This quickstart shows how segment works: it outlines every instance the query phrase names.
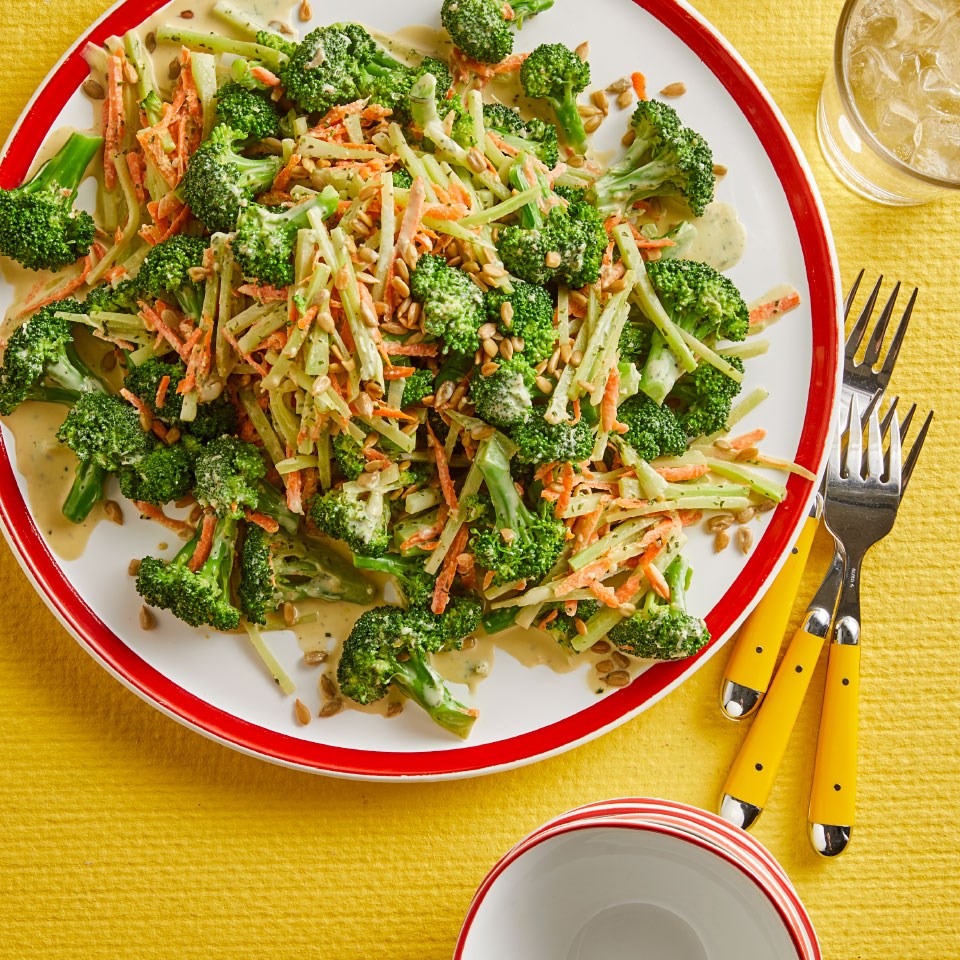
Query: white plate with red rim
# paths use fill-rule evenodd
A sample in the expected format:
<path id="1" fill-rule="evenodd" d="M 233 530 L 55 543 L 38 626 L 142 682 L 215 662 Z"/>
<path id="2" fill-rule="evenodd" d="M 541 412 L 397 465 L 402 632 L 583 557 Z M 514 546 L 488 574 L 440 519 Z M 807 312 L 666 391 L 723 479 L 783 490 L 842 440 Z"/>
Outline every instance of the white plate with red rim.
<path id="1" fill-rule="evenodd" d="M 503 654 L 474 697 L 455 685 L 453 692 L 481 711 L 469 741 L 455 741 L 412 708 L 393 720 L 348 710 L 331 719 L 298 725 L 289 699 L 281 697 L 241 637 L 194 632 L 163 614 L 157 629 L 146 634 L 137 626 L 140 603 L 126 571 L 129 558 L 155 552 L 162 535 L 148 521 L 98 525 L 81 559 L 66 562 L 51 551 L 33 516 L 8 427 L 0 429 L 0 516 L 9 544 L 43 599 L 85 649 L 133 691 L 181 723 L 245 753 L 304 770 L 360 779 L 441 779 L 468 776 L 512 767 L 561 752 L 621 724 L 675 688 L 718 649 L 752 607 L 789 552 L 815 492 L 815 483 L 792 475 L 786 501 L 757 525 L 756 543 L 747 557 L 730 550 L 715 556 L 707 536 L 692 536 L 686 549 L 696 569 L 691 605 L 709 624 L 715 641 L 693 659 L 657 665 L 640 674 L 629 686 L 598 696 L 580 672 L 557 674 L 544 667 L 529 669 Z M 748 362 L 745 390 L 763 384 L 771 396 L 739 426 L 767 428 L 766 452 L 794 460 L 816 474 L 822 469 L 838 384 L 840 331 L 837 268 L 826 218 L 809 169 L 777 108 L 736 52 L 690 8 L 674 0 L 597 0 L 588 20 L 568 15 L 568 0 L 557 0 L 554 9 L 526 23 L 516 48 L 529 49 L 542 41 L 589 42 L 594 88 L 641 69 L 651 92 L 682 79 L 688 92 L 675 103 L 684 121 L 704 134 L 729 172 L 719 181 L 717 199 L 732 202 L 747 230 L 747 252 L 729 273 L 749 301 L 783 282 L 800 290 L 803 304 L 768 331 L 770 351 Z M 160 0 L 125 0 L 106 13 L 67 53 L 28 105 L 9 139 L 0 164 L 0 186 L 20 183 L 47 134 L 61 126 L 89 127 L 92 109 L 78 88 L 87 76 L 82 46 L 135 27 L 164 7 Z M 387 33 L 418 22 L 438 26 L 438 0 L 397 4 L 382 0 L 361 0 L 349 10 L 354 18 Z M 295 637 L 278 632 L 267 639 L 310 705 L 315 707 L 316 672 L 303 669 Z M 616 149 L 630 113 L 614 111 L 596 136 L 600 147 Z M 343 9 L 328 2 L 315 2 L 313 26 L 342 19 Z M 198 4 L 181 0 L 162 9 L 162 20 Z M 0 311 L 10 306 L 11 290 L 0 284 Z"/>
<path id="2" fill-rule="evenodd" d="M 675 957 L 679 960 L 739 960 L 743 957 L 764 957 L 770 960 L 820 960 L 821 953 L 807 915 L 786 879 L 736 843 L 723 843 L 692 828 L 683 817 L 618 816 L 592 816 L 585 814 L 541 827 L 507 853 L 481 883 L 468 909 L 453 960 L 470 960 L 506 954 L 537 960 L 558 957 L 568 960 Z"/>

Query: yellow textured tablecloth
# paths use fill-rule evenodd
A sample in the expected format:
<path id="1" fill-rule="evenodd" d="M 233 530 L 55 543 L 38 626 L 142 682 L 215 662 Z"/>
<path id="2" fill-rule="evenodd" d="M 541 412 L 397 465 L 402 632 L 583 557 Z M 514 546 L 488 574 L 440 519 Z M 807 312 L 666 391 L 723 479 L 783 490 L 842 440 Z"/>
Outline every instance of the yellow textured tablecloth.
<path id="1" fill-rule="evenodd" d="M 450 956 L 470 896 L 493 862 L 513 843 L 544 820 L 580 803 L 621 795 L 662 796 L 711 809 L 744 730 L 720 719 L 716 703 L 724 652 L 661 704 L 603 738 L 557 758 L 490 778 L 440 784 L 386 785 L 345 782 L 293 772 L 237 754 L 179 726 L 134 696 L 109 676 L 70 639 L 34 593 L 5 546 L 0 566 L 0 957 L 57 960 L 137 958 L 399 958 L 437 960 Z M 805 818 L 823 670 L 821 663 L 770 803 L 754 833 L 782 862 L 808 906 L 829 960 L 890 960 L 960 956 L 960 758 L 958 735 L 960 607 L 957 583 L 958 370 L 957 295 L 960 285 L 960 198 L 902 212 L 870 204 L 839 187 L 821 161 L 814 135 L 814 109 L 841 3 L 824 0 L 755 0 L 747 5 L 701 0 L 696 5 L 730 39 L 761 77 L 793 126 L 816 173 L 835 234 L 845 286 L 860 267 L 921 286 L 922 296 L 892 387 L 938 415 L 894 534 L 871 553 L 866 564 L 858 826 L 852 848 L 837 862 L 819 862 L 805 840 Z M 64 48 L 107 6 L 103 0 L 0 0 L 0 140 Z M 818 540 L 813 565 L 826 564 L 826 544 Z M 808 572 L 802 596 L 809 597 L 819 578 Z"/>

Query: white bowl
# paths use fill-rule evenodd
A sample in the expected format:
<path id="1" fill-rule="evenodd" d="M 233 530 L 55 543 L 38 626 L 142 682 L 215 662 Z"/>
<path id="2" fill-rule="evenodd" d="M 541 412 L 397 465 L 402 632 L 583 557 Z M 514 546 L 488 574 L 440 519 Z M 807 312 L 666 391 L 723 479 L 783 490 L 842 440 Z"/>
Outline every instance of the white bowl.
<path id="1" fill-rule="evenodd" d="M 485 960 L 516 957 L 528 960 L 736 960 L 752 956 L 769 960 L 807 960 L 815 956 L 790 909 L 783 881 L 735 845 L 726 848 L 688 829 L 636 817 L 594 816 L 584 818 L 545 826 L 517 845 L 495 866 L 475 895 L 458 941 L 454 960 Z"/>

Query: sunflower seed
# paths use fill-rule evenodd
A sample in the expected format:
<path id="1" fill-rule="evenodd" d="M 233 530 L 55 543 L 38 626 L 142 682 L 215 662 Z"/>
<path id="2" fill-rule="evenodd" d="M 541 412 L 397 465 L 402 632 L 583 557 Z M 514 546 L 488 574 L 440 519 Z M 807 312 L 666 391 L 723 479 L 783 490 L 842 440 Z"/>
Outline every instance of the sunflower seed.
<path id="1" fill-rule="evenodd" d="M 323 673 L 320 678 L 320 689 L 323 695 L 328 698 L 332 698 L 336 697 L 338 692 L 335 684 L 331 677 L 328 673 Z"/>
<path id="2" fill-rule="evenodd" d="M 294 707 L 296 719 L 301 725 L 305 725 L 309 724 L 312 718 L 309 709 L 299 698 L 295 700 Z"/>
<path id="3" fill-rule="evenodd" d="M 140 558 L 133 558 L 128 565 L 128 576 L 136 576 L 138 573 L 140 568 L 141 562 Z"/>
<path id="4" fill-rule="evenodd" d="M 603 678 L 605 683 L 609 686 L 616 687 L 626 687 L 630 682 L 630 676 L 628 672 L 624 670 L 615 670 L 608 674 Z"/>
<path id="5" fill-rule="evenodd" d="M 599 654 L 603 654 L 607 653 L 611 650 L 611 646 L 609 642 L 605 640 L 598 640 L 590 648 L 592 652 Z"/>
<path id="6" fill-rule="evenodd" d="M 724 530 L 722 530 L 717 532 L 714 538 L 714 552 L 720 552 L 726 549 L 730 542 L 730 535 Z"/>
<path id="7" fill-rule="evenodd" d="M 665 97 L 679 97 L 686 93 L 687 89 L 685 83 L 678 81 L 669 84 L 660 90 L 660 94 Z"/>
<path id="8" fill-rule="evenodd" d="M 319 718 L 328 718 L 334 716 L 342 710 L 343 704 L 341 698 L 335 698 L 324 703 L 318 713 Z"/>
<path id="9" fill-rule="evenodd" d="M 737 545 L 743 554 L 748 554 L 753 544 L 753 535 L 749 527 L 743 526 L 737 529 L 736 535 Z"/>
<path id="10" fill-rule="evenodd" d="M 103 502 L 104 513 L 110 521 L 118 525 L 123 525 L 124 521 L 123 513 L 121 507 L 116 501 L 108 499 Z"/>
<path id="11" fill-rule="evenodd" d="M 154 629 L 156 626 L 156 618 L 152 611 L 146 606 L 141 606 L 139 613 L 139 622 L 141 629 L 148 631 Z"/>
<path id="12" fill-rule="evenodd" d="M 328 653 L 324 650 L 310 650 L 305 653 L 303 659 L 305 664 L 309 666 L 315 666 L 324 663 L 328 658 Z"/>
<path id="13" fill-rule="evenodd" d="M 82 92 L 92 99 L 97 100 L 101 100 L 105 98 L 105 91 L 102 85 L 91 76 L 82 84 Z"/>

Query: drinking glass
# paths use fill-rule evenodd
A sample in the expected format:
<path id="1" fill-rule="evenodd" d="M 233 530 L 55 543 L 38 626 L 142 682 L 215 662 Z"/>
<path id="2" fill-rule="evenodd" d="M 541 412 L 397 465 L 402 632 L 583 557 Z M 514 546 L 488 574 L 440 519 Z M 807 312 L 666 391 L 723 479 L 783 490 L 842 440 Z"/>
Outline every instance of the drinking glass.
<path id="1" fill-rule="evenodd" d="M 836 33 L 833 59 L 822 90 L 817 113 L 817 131 L 821 149 L 831 169 L 846 186 L 866 198 L 892 205 L 920 204 L 960 190 L 960 4 L 955 0 L 847 0 L 841 13 Z"/>

